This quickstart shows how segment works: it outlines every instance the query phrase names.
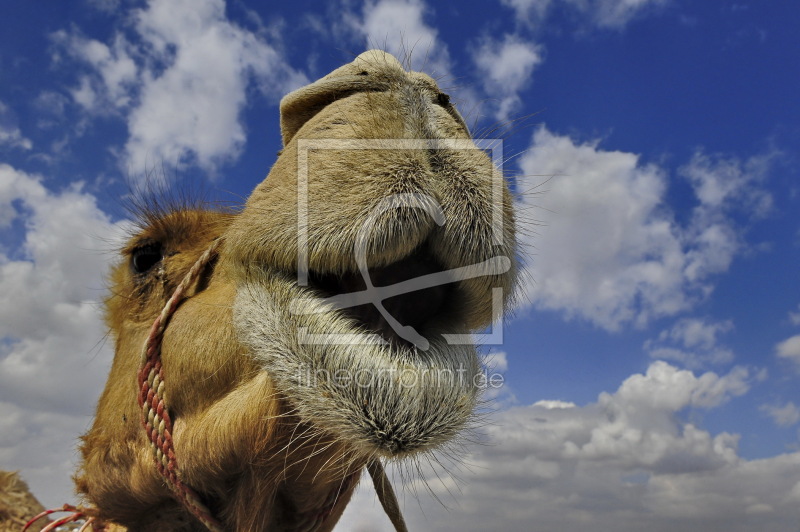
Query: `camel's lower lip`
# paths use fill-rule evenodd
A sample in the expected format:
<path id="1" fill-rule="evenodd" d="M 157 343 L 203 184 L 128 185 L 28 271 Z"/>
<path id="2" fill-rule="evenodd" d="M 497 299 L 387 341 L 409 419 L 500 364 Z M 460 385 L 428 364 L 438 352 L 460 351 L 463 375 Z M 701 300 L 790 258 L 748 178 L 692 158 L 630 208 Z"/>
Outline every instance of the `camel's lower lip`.
<path id="1" fill-rule="evenodd" d="M 429 344 L 427 348 L 415 349 L 400 345 L 404 340 L 389 341 L 389 345 L 380 345 L 343 310 L 332 309 L 329 297 L 321 297 L 319 290 L 299 288 L 296 280 L 288 276 L 254 275 L 237 290 L 233 317 L 240 340 L 269 373 L 276 386 L 293 404 L 301 418 L 339 437 L 364 453 L 398 456 L 430 449 L 448 440 L 464 427 L 471 415 L 479 390 L 475 376 L 480 371 L 474 345 L 448 341 L 448 333 L 456 328 L 453 320 L 460 317 L 458 301 L 461 289 L 457 283 L 440 283 L 437 274 L 423 274 L 438 266 L 404 260 L 383 268 L 374 269 L 375 282 L 382 283 L 421 275 L 438 282 L 419 283 L 435 289 L 426 296 L 427 289 L 400 294 L 400 313 L 411 311 L 420 313 L 402 317 L 409 323 L 422 323 L 429 314 L 429 323 L 419 326 L 419 332 Z M 404 297 L 419 297 L 421 292 L 424 297 L 405 301 Z M 398 281 L 404 289 L 409 281 Z"/>
<path id="2" fill-rule="evenodd" d="M 377 334 L 394 347 L 414 346 L 413 334 L 403 333 L 399 330 L 411 328 L 422 336 L 430 332 L 429 327 L 434 318 L 440 321 L 443 314 L 449 313 L 454 285 L 446 283 L 409 290 L 394 296 L 364 304 L 347 305 L 348 295 L 362 293 L 367 289 L 367 282 L 361 272 L 351 272 L 340 274 L 309 272 L 309 285 L 326 298 L 337 296 L 339 310 L 368 332 Z M 423 249 L 419 249 L 406 257 L 386 266 L 368 269 L 369 281 L 375 288 L 387 287 L 444 271 L 443 267 Z M 383 313 L 375 303 L 379 303 L 389 316 Z M 391 317 L 396 321 L 390 324 Z"/>

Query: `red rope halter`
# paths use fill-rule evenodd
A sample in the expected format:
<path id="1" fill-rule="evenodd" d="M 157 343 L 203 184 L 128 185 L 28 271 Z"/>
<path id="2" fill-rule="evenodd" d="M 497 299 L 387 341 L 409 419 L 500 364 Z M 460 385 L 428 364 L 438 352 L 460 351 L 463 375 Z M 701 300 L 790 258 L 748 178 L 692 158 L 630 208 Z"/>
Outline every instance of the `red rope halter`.
<path id="1" fill-rule="evenodd" d="M 152 447 L 157 468 L 176 497 L 207 529 L 213 532 L 225 532 L 224 528 L 192 488 L 181 480 L 172 437 L 173 426 L 166 400 L 164 375 L 161 360 L 161 344 L 164 331 L 172 315 L 185 297 L 189 288 L 197 279 L 205 266 L 216 257 L 221 242 L 217 238 L 201 256 L 184 277 L 152 325 L 142 351 L 141 365 L 137 375 L 139 393 L 138 400 L 142 415 L 141 421 Z M 105 529 L 104 523 L 98 518 L 96 509 L 77 507 L 65 504 L 62 508 L 44 511 L 29 521 L 21 532 L 25 532 L 37 520 L 56 512 L 73 512 L 67 516 L 48 524 L 42 532 L 52 532 L 59 526 L 82 519 L 87 519 L 80 531 L 87 530 L 90 524 L 97 532 Z M 368 466 L 381 503 L 397 530 L 402 532 L 406 530 L 396 499 L 379 461 L 374 458 Z M 341 486 L 330 494 L 321 508 L 303 515 L 295 530 L 314 530 L 323 523 L 332 512 L 341 493 L 346 492 L 356 481 L 360 472 L 356 471 L 344 479 Z"/>
<path id="2" fill-rule="evenodd" d="M 138 401 L 142 411 L 142 422 L 154 451 L 158 470 L 180 502 L 202 523 L 212 532 L 223 532 L 224 528 L 202 501 L 196 492 L 179 478 L 177 459 L 174 450 L 172 436 L 172 424 L 165 396 L 165 383 L 161 360 L 161 340 L 169 319 L 185 296 L 186 291 L 196 280 L 205 266 L 216 256 L 220 243 L 219 238 L 203 253 L 180 283 L 153 324 L 143 350 L 141 368 L 138 373 L 139 392 Z M 373 459 L 368 465 L 380 502 L 398 532 L 406 532 L 406 527 L 390 484 L 378 459 Z M 349 489 L 358 477 L 357 471 L 344 479 L 342 486 L 330 494 L 321 509 L 303 516 L 298 530 L 314 530 L 326 520 L 338 501 L 339 494 Z"/>
<path id="3" fill-rule="evenodd" d="M 215 240 L 196 262 L 182 280 L 153 324 L 143 349 L 141 367 L 138 373 L 138 385 L 139 389 L 138 402 L 142 412 L 142 423 L 154 451 L 157 469 L 180 502 L 201 522 L 212 532 L 223 532 L 224 528 L 214 517 L 195 491 L 178 477 L 178 464 L 174 449 L 172 435 L 172 423 L 166 400 L 164 375 L 161 360 L 161 344 L 163 333 L 171 316 L 185 297 L 185 293 L 198 277 L 203 269 L 215 256 L 221 240 Z"/>

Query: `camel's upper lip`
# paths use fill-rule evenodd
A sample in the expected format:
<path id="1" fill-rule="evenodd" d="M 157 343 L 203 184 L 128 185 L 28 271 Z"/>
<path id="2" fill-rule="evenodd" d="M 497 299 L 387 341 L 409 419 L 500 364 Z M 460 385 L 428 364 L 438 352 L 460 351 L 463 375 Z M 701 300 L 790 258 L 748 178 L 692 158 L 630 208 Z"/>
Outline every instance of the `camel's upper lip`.
<path id="1" fill-rule="evenodd" d="M 430 332 L 431 321 L 443 314 L 451 312 L 452 294 L 455 288 L 452 282 L 412 289 L 379 301 L 390 317 L 389 321 L 374 302 L 365 304 L 341 305 L 340 311 L 346 316 L 353 319 L 368 332 L 377 333 L 394 347 L 417 345 L 411 337 L 422 336 Z M 369 267 L 368 272 L 369 282 L 375 287 L 387 287 L 444 271 L 444 269 L 427 250 L 424 245 L 402 259 L 382 267 Z M 338 274 L 309 271 L 308 279 L 309 285 L 325 297 L 364 293 L 368 288 L 364 275 L 359 271 Z M 399 329 L 408 330 L 412 328 L 417 334 L 402 333 Z M 348 298 L 340 297 L 340 301 Z M 391 319 L 397 320 L 392 324 Z"/>

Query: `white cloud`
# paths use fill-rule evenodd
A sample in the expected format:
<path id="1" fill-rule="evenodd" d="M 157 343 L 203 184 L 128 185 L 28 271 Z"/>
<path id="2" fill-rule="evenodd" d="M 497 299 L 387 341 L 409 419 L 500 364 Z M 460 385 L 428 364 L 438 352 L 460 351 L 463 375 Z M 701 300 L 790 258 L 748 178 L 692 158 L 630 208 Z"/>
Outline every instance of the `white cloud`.
<path id="1" fill-rule="evenodd" d="M 506 352 L 494 351 L 483 356 L 482 359 L 483 366 L 488 370 L 492 372 L 505 373 L 508 369 L 508 364 Z"/>
<path id="2" fill-rule="evenodd" d="M 599 28 L 612 29 L 622 29 L 633 19 L 649 11 L 653 11 L 669 3 L 669 0 L 531 0 L 503 0 L 503 3 L 513 8 L 516 12 L 518 18 L 533 26 L 537 26 L 543 22 L 550 9 L 555 5 L 566 5 L 581 14 L 589 24 Z"/>
<path id="3" fill-rule="evenodd" d="M 645 12 L 654 10 L 668 3 L 669 0 L 566 0 L 589 18 L 597 27 L 613 29 L 621 29 L 637 16 L 641 16 Z"/>
<path id="4" fill-rule="evenodd" d="M 422 0 L 364 0 L 360 10 L 341 9 L 336 13 L 340 20 L 330 21 L 335 39 L 355 40 L 366 49 L 376 48 L 385 50 L 395 56 L 409 69 L 427 73 L 436 80 L 442 90 L 449 94 L 468 124 L 474 123 L 479 106 L 480 98 L 472 88 L 458 81 L 457 86 L 452 85 L 456 79 L 452 73 L 452 62 L 448 47 L 439 37 L 439 31 L 428 21 L 436 13 Z M 320 24 L 318 20 L 309 19 L 312 24 Z"/>
<path id="5" fill-rule="evenodd" d="M 12 113 L 11 109 L 0 100 L 0 147 L 5 146 L 20 148 L 29 151 L 32 147 L 32 142 L 23 136 L 16 123 L 16 120 Z"/>
<path id="6" fill-rule="evenodd" d="M 129 106 L 136 85 L 139 81 L 139 74 L 137 66 L 132 56 L 133 48 L 122 35 L 117 34 L 110 46 L 96 40 L 88 39 L 77 33 L 68 33 L 62 30 L 52 35 L 55 41 L 72 55 L 89 63 L 96 70 L 90 75 L 85 75 L 80 78 L 80 85 L 71 91 L 74 100 L 87 110 L 104 114 Z"/>
<path id="7" fill-rule="evenodd" d="M 730 320 L 721 322 L 709 323 L 708 321 L 700 319 L 691 319 L 687 318 L 681 320 L 669 331 L 662 332 L 662 337 L 667 337 L 674 341 L 682 343 L 683 346 L 689 348 L 699 347 L 706 350 L 709 350 L 716 346 L 718 335 L 732 330 L 733 325 Z"/>
<path id="8" fill-rule="evenodd" d="M 712 373 L 698 375 L 655 361 L 645 373 L 628 377 L 614 393 L 602 393 L 596 402 L 582 407 L 554 400 L 498 412 L 485 427 L 486 440 L 457 452 L 464 465 L 452 467 L 458 482 L 444 474 L 440 482 L 427 466 L 423 466 L 432 494 L 417 480 L 408 480 L 405 489 L 400 488 L 405 516 L 412 530 L 502 530 L 510 532 L 536 530 L 582 531 L 587 529 L 620 531 L 649 530 L 660 532 L 680 530 L 782 532 L 796 517 L 796 506 L 800 500 L 800 452 L 762 460 L 745 460 L 737 454 L 738 436 L 726 433 L 713 435 L 677 415 L 686 408 L 711 408 L 748 391 L 752 377 L 740 367 L 723 376 Z M 391 531 L 366 478 L 339 525 L 342 529 Z M 449 508 L 442 507 L 432 495 L 439 497 Z"/>
<path id="9" fill-rule="evenodd" d="M 800 365 L 800 334 L 783 341 L 776 345 L 776 352 L 779 357 L 786 358 L 791 360 Z"/>
<path id="10" fill-rule="evenodd" d="M 52 505 L 65 503 L 55 497 L 65 497 L 77 437 L 85 428 L 106 377 L 111 356 L 110 347 L 104 344 L 105 327 L 99 314 L 109 256 L 107 252 L 124 233 L 124 223 L 114 223 L 97 207 L 95 198 L 76 185 L 56 193 L 46 190 L 39 178 L 0 164 L 0 228 L 7 227 L 16 219 L 25 227 L 24 242 L 11 253 L 0 250 L 0 401 L 3 405 L 3 423 L 12 423 L 14 431 L 0 430 L 0 462 L 22 470 L 35 492 Z"/>
<path id="11" fill-rule="evenodd" d="M 484 90 L 496 107 L 494 114 L 497 120 L 505 121 L 520 107 L 521 103 L 519 92 L 530 83 L 532 72 L 542 61 L 542 47 L 527 41 L 516 35 L 506 34 L 502 41 L 486 38 L 473 53 L 473 60 L 478 69 L 478 74 L 482 82 Z"/>
<path id="12" fill-rule="evenodd" d="M 662 331 L 656 339 L 646 341 L 644 347 L 651 358 L 677 361 L 690 368 L 695 369 L 700 368 L 707 364 L 723 364 L 730 363 L 734 357 L 733 351 L 718 344 L 718 336 L 728 332 L 733 329 L 733 323 L 729 321 L 711 322 L 705 319 L 683 318 L 676 322 L 671 329 Z"/>
<path id="13" fill-rule="evenodd" d="M 789 314 L 789 318 L 790 322 L 794 325 L 800 326 L 800 305 L 798 305 L 798 312 L 790 312 Z"/>
<path id="14" fill-rule="evenodd" d="M 724 403 L 732 397 L 742 395 L 749 389 L 750 372 L 746 368 L 737 367 L 722 378 L 713 372 L 708 372 L 696 377 L 691 371 L 679 369 L 663 361 L 656 361 L 649 366 L 646 374 L 636 374 L 624 381 L 616 393 L 610 396 L 601 393 L 600 403 L 618 404 L 625 405 L 633 411 L 644 411 L 650 408 L 656 411 L 678 412 L 688 406 L 711 408 Z"/>
<path id="15" fill-rule="evenodd" d="M 247 101 L 247 88 L 255 84 L 263 95 L 276 100 L 290 90 L 307 82 L 306 77 L 289 67 L 276 49 L 261 36 L 232 23 L 226 18 L 224 0 L 154 0 L 145 8 L 134 11 L 126 23 L 136 39 L 127 38 L 121 31 L 114 34 L 109 45 L 65 30 L 55 34 L 56 41 L 73 56 L 89 66 L 90 70 L 72 91 L 73 99 L 86 109 L 96 113 L 121 113 L 127 121 L 129 137 L 124 149 L 123 167 L 136 176 L 163 162 L 169 165 L 192 163 L 210 172 L 237 157 L 245 141 L 245 134 L 240 115 Z"/>
<path id="16" fill-rule="evenodd" d="M 570 138 L 554 134 L 541 127 L 534 135 L 530 149 L 520 159 L 522 174 L 530 176 L 553 176 L 547 183 L 543 198 L 537 198 L 547 211 L 533 210 L 533 198 L 523 197 L 520 207 L 520 232 L 524 235 L 533 218 L 543 221 L 538 234 L 522 241 L 524 245 L 537 252 L 529 271 L 529 283 L 525 288 L 528 297 L 537 308 L 563 310 L 570 316 L 582 316 L 605 328 L 616 329 L 626 322 L 634 321 L 645 322 L 652 316 L 673 314 L 688 307 L 687 295 L 680 289 L 685 258 L 671 220 L 660 212 L 665 186 L 664 172 L 652 165 L 640 166 L 635 154 L 599 150 L 596 143 L 576 145 Z"/>
<path id="17" fill-rule="evenodd" d="M 784 427 L 788 427 L 797 424 L 800 419 L 800 409 L 793 402 L 789 401 L 784 406 L 776 405 L 761 405 L 760 410 L 766 414 L 778 425 Z"/>
<path id="18" fill-rule="evenodd" d="M 514 9 L 518 19 L 521 19 L 530 25 L 535 26 L 542 22 L 545 18 L 554 0 L 501 0 L 501 3 Z"/>
<path id="19" fill-rule="evenodd" d="M 687 253 L 688 263 L 684 272 L 688 280 L 696 281 L 727 270 L 734 256 L 744 245 L 739 228 L 732 222 L 731 213 L 737 212 L 751 219 L 763 218 L 770 212 L 773 202 L 772 196 L 762 186 L 770 171 L 773 161 L 780 155 L 774 151 L 765 154 L 754 156 L 743 162 L 737 158 L 706 154 L 699 150 L 693 156 L 690 162 L 679 169 L 679 174 L 689 181 L 699 202 L 693 213 L 691 224 L 686 228 L 684 239 L 693 243 Z"/>
<path id="20" fill-rule="evenodd" d="M 739 174 L 744 190 L 710 194 L 709 184 L 721 178 L 732 166 L 722 157 L 711 159 L 699 153 L 681 172 L 690 181 L 699 198 L 688 225 L 679 226 L 665 202 L 667 180 L 665 171 L 652 164 L 643 165 L 636 154 L 600 150 L 597 142 L 578 144 L 568 137 L 555 134 L 542 127 L 534 134 L 530 148 L 520 159 L 521 173 L 531 179 L 547 180 L 541 196 L 523 197 L 519 203 L 519 231 L 523 235 L 522 244 L 529 251 L 535 249 L 536 255 L 527 266 L 523 300 L 529 300 L 536 308 L 563 311 L 568 317 L 579 316 L 609 330 L 616 330 L 629 322 L 641 327 L 654 318 L 673 315 L 689 309 L 713 290 L 712 276 L 726 271 L 736 253 L 742 248 L 741 229 L 730 216 L 732 212 L 761 217 L 768 197 L 757 185 L 764 175 L 747 169 L 758 167 L 762 157 L 755 157 L 741 166 Z M 748 196 L 763 198 L 753 203 L 744 198 Z M 531 234 L 530 227 L 536 227 L 537 234 Z M 521 189 L 531 188 L 523 182 Z"/>
<path id="21" fill-rule="evenodd" d="M 58 127 L 62 127 L 66 107 L 70 104 L 70 99 L 64 95 L 54 91 L 42 91 L 35 99 L 33 103 L 36 108 L 40 113 L 39 119 L 37 121 L 37 127 L 43 130 L 48 129 L 52 129 Z"/>
<path id="22" fill-rule="evenodd" d="M 120 7 L 121 0 L 87 0 L 87 4 L 92 7 L 98 10 L 103 12 L 112 13 Z"/>
<path id="23" fill-rule="evenodd" d="M 559 400 L 540 400 L 531 405 L 534 407 L 539 407 L 547 409 L 574 408 L 578 406 L 572 402 L 563 401 Z"/>
<path id="24" fill-rule="evenodd" d="M 737 208 L 755 217 L 764 217 L 771 211 L 773 203 L 772 195 L 761 186 L 767 178 L 774 162 L 780 156 L 779 152 L 773 150 L 764 154 L 752 157 L 745 161 L 732 157 L 725 157 L 718 155 L 708 155 L 701 151 L 696 152 L 688 164 L 679 169 L 679 173 L 689 180 L 703 209 L 698 212 L 707 226 L 716 216 Z"/>
<path id="25" fill-rule="evenodd" d="M 78 436 L 88 428 L 89 412 L 78 415 L 27 408 L 18 401 L 12 402 L 0 401 L 0 408 L 4 414 L 0 418 L 0 468 L 19 470 L 35 496 L 47 508 L 61 507 L 65 503 L 74 503 L 74 487 L 71 479 L 78 461 L 77 452 Z"/>
<path id="26" fill-rule="evenodd" d="M 512 386 L 507 385 L 505 375 L 508 370 L 508 362 L 506 353 L 501 351 L 492 351 L 482 356 L 482 361 L 484 379 L 481 384 L 483 388 L 481 398 L 482 403 L 487 406 L 492 410 L 498 409 L 518 403 Z"/>
<path id="27" fill-rule="evenodd" d="M 350 18 L 353 28 L 364 37 L 367 47 L 384 49 L 397 57 L 402 61 L 406 61 L 413 70 L 424 71 L 437 78 L 450 76 L 450 58 L 447 46 L 438 39 L 438 30 L 424 21 L 429 9 L 422 0 L 384 0 L 372 1 L 368 0 L 364 3 L 362 16 Z"/>

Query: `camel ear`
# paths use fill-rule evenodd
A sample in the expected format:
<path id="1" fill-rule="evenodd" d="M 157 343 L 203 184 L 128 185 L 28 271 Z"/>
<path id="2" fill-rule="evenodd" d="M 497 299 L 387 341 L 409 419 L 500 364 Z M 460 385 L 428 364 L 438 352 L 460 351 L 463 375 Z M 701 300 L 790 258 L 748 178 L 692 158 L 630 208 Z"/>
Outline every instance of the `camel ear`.
<path id="1" fill-rule="evenodd" d="M 352 62 L 339 68 L 317 81 L 294 91 L 285 96 L 280 102 L 281 130 L 284 147 L 289 143 L 299 129 L 325 107 L 331 103 L 348 95 L 358 92 L 371 92 L 386 91 L 392 82 L 400 80 L 405 76 L 405 72 L 398 60 L 390 54 L 380 50 L 371 50 L 361 54 Z"/>

